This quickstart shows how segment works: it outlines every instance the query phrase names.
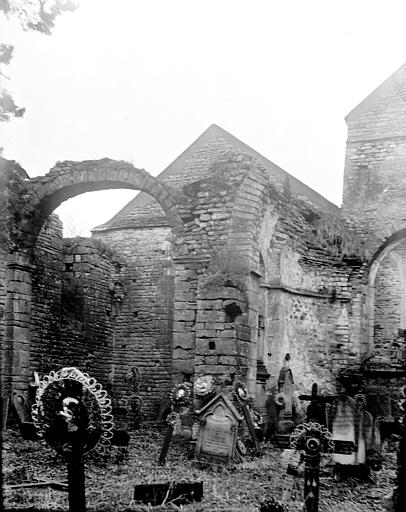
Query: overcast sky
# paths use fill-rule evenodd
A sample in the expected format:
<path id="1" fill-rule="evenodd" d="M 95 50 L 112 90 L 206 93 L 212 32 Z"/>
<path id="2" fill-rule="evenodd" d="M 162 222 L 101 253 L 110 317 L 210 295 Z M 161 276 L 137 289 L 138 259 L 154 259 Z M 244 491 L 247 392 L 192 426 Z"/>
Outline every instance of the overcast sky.
<path id="1" fill-rule="evenodd" d="M 263 0 L 79 0 L 79 9 L 60 16 L 51 36 L 21 31 L 17 24 L 0 19 L 1 42 L 15 43 L 14 57 L 7 71 L 17 104 L 26 107 L 25 117 L 0 125 L 0 146 L 4 146 L 4 156 L 18 161 L 31 176 L 46 174 L 57 160 L 81 160 L 107 157 L 127 160 L 156 176 L 212 123 L 218 124 L 336 204 L 341 205 L 346 129 L 344 116 L 406 60 L 406 2 L 402 0 Z M 57 211 L 65 222 L 82 234 L 92 227 L 108 220 L 134 195 L 134 191 L 109 191 L 82 195 L 63 204 Z"/>

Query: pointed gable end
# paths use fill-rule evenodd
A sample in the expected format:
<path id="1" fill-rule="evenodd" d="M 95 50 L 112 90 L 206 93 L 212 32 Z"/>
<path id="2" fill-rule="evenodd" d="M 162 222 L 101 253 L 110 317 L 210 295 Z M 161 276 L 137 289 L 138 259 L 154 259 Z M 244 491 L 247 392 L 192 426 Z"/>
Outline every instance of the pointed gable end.
<path id="1" fill-rule="evenodd" d="M 349 140 L 366 140 L 395 137 L 406 136 L 406 62 L 371 93 L 347 115 L 345 119 L 348 125 L 349 135 Z"/>

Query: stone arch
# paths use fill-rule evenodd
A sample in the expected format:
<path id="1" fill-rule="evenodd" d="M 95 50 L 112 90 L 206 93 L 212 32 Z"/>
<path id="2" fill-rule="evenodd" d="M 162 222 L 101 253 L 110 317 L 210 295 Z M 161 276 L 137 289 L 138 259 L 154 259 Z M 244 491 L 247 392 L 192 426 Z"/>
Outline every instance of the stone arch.
<path id="1" fill-rule="evenodd" d="M 379 270 L 384 262 L 389 256 L 393 256 L 392 259 L 399 272 L 402 293 L 401 298 L 400 325 L 406 330 L 406 262 L 402 262 L 402 259 L 398 254 L 390 254 L 403 243 L 406 242 L 406 228 L 402 228 L 387 238 L 375 252 L 368 267 L 367 304 L 367 315 L 366 352 L 368 357 L 372 357 L 375 344 L 375 331 L 374 327 L 375 323 L 376 293 L 376 281 Z"/>
<path id="2" fill-rule="evenodd" d="M 262 352 L 262 334 L 264 317 L 262 313 L 264 308 L 259 308 L 259 300 L 266 295 L 264 286 L 269 278 L 269 256 L 267 251 L 269 240 L 272 236 L 278 215 L 272 215 L 271 209 L 266 207 L 266 202 L 268 181 L 263 169 L 250 162 L 247 173 L 236 194 L 230 220 L 227 243 L 227 250 L 232 257 L 237 259 L 246 272 L 247 322 L 250 332 L 250 338 L 247 375 L 247 385 L 249 393 L 253 396 L 258 396 L 257 370 L 258 360 L 263 366 L 262 355 L 257 352 Z M 263 263 L 262 276 L 261 273 L 261 259 Z"/>
<path id="3" fill-rule="evenodd" d="M 10 254 L 7 269 L 7 297 L 5 307 L 5 325 L 4 357 L 2 363 L 2 384 L 5 394 L 13 389 L 25 391 L 31 378 L 30 359 L 31 331 L 31 305 L 33 262 L 33 253 L 37 238 L 44 223 L 50 214 L 65 200 L 90 191 L 124 188 L 143 191 L 153 196 L 159 203 L 166 215 L 173 234 L 178 234 L 184 225 L 177 211 L 176 203 L 170 190 L 147 172 L 123 161 L 117 161 L 105 158 L 100 160 L 91 160 L 80 162 L 68 161 L 60 162 L 46 175 L 24 181 L 24 189 L 19 195 L 19 204 L 13 204 L 14 210 L 22 209 L 22 217 L 12 233 L 12 244 L 16 251 Z"/>
<path id="4" fill-rule="evenodd" d="M 177 211 L 175 201 L 169 189 L 143 169 L 136 168 L 130 163 L 105 158 L 100 160 L 90 160 L 79 162 L 72 161 L 58 162 L 52 170 L 44 176 L 31 179 L 28 185 L 29 208 L 19 226 L 20 238 L 15 245 L 24 247 L 24 252 L 32 250 L 39 232 L 47 217 L 64 201 L 86 192 L 120 188 L 132 189 L 146 192 L 156 199 L 165 213 L 172 230 L 178 231 L 184 225 Z"/>
<path id="5" fill-rule="evenodd" d="M 262 209 L 262 203 L 261 199 L 265 193 L 266 182 L 262 173 L 257 169 L 251 168 L 241 184 L 235 198 L 230 220 L 230 225 L 227 242 L 227 249 L 232 254 L 237 254 L 241 262 L 247 269 L 252 268 L 257 268 L 259 263 L 259 253 L 254 249 L 255 245 L 255 235 L 258 229 L 258 223 Z"/>

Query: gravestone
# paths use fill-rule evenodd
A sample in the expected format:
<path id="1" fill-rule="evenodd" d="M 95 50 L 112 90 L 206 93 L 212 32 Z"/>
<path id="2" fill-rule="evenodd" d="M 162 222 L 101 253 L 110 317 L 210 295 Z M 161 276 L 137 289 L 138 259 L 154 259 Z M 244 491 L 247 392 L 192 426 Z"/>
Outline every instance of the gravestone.
<path id="1" fill-rule="evenodd" d="M 366 464 L 366 451 L 367 453 L 366 440 L 365 430 L 366 424 L 366 413 L 365 409 L 366 401 L 366 397 L 362 395 L 357 395 L 355 398 L 356 403 L 355 414 L 356 440 L 357 449 L 356 454 L 356 464 Z"/>
<path id="2" fill-rule="evenodd" d="M 332 434 L 332 438 L 335 445 L 335 450 L 333 455 L 333 459 L 336 463 L 344 465 L 355 465 L 357 462 L 355 421 L 356 407 L 356 403 L 354 399 L 344 395 L 341 395 L 336 397 L 329 408 L 329 429 Z"/>
<path id="3" fill-rule="evenodd" d="M 236 457 L 237 432 L 240 424 L 243 419 L 231 402 L 225 395 L 219 394 L 209 402 L 201 409 L 196 411 L 199 418 L 200 426 L 196 447 L 196 455 L 197 459 L 212 462 L 233 462 Z"/>
<path id="4" fill-rule="evenodd" d="M 381 443 L 379 428 L 379 422 L 373 418 L 372 414 L 367 411 L 364 411 L 364 431 L 366 450 L 366 462 L 369 467 L 374 470 L 381 469 L 382 464 Z"/>
<path id="5" fill-rule="evenodd" d="M 275 397 L 275 403 L 278 410 L 278 419 L 276 423 L 276 440 L 279 445 L 285 447 L 289 446 L 289 438 L 291 433 L 295 426 L 293 419 L 293 375 L 288 365 L 288 353 L 285 358 L 284 364 L 280 372 L 278 382 L 278 393 Z"/>
<path id="6" fill-rule="evenodd" d="M 19 392 L 15 391 L 12 396 L 12 401 L 14 409 L 17 415 L 17 419 L 20 431 L 23 438 L 27 440 L 35 440 L 38 438 L 37 436 L 35 427 L 31 417 L 31 408 L 26 393 Z"/>

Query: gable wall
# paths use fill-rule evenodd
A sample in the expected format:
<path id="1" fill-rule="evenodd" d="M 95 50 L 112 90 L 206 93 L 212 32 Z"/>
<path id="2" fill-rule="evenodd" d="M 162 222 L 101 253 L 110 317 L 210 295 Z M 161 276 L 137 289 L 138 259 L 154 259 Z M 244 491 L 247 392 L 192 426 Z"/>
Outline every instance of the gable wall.
<path id="1" fill-rule="evenodd" d="M 343 204 L 344 215 L 362 233 L 383 239 L 406 224 L 406 203 L 404 199 L 406 191 L 406 66 L 404 66 L 394 75 L 374 94 L 347 117 L 348 137 L 345 162 Z"/>

